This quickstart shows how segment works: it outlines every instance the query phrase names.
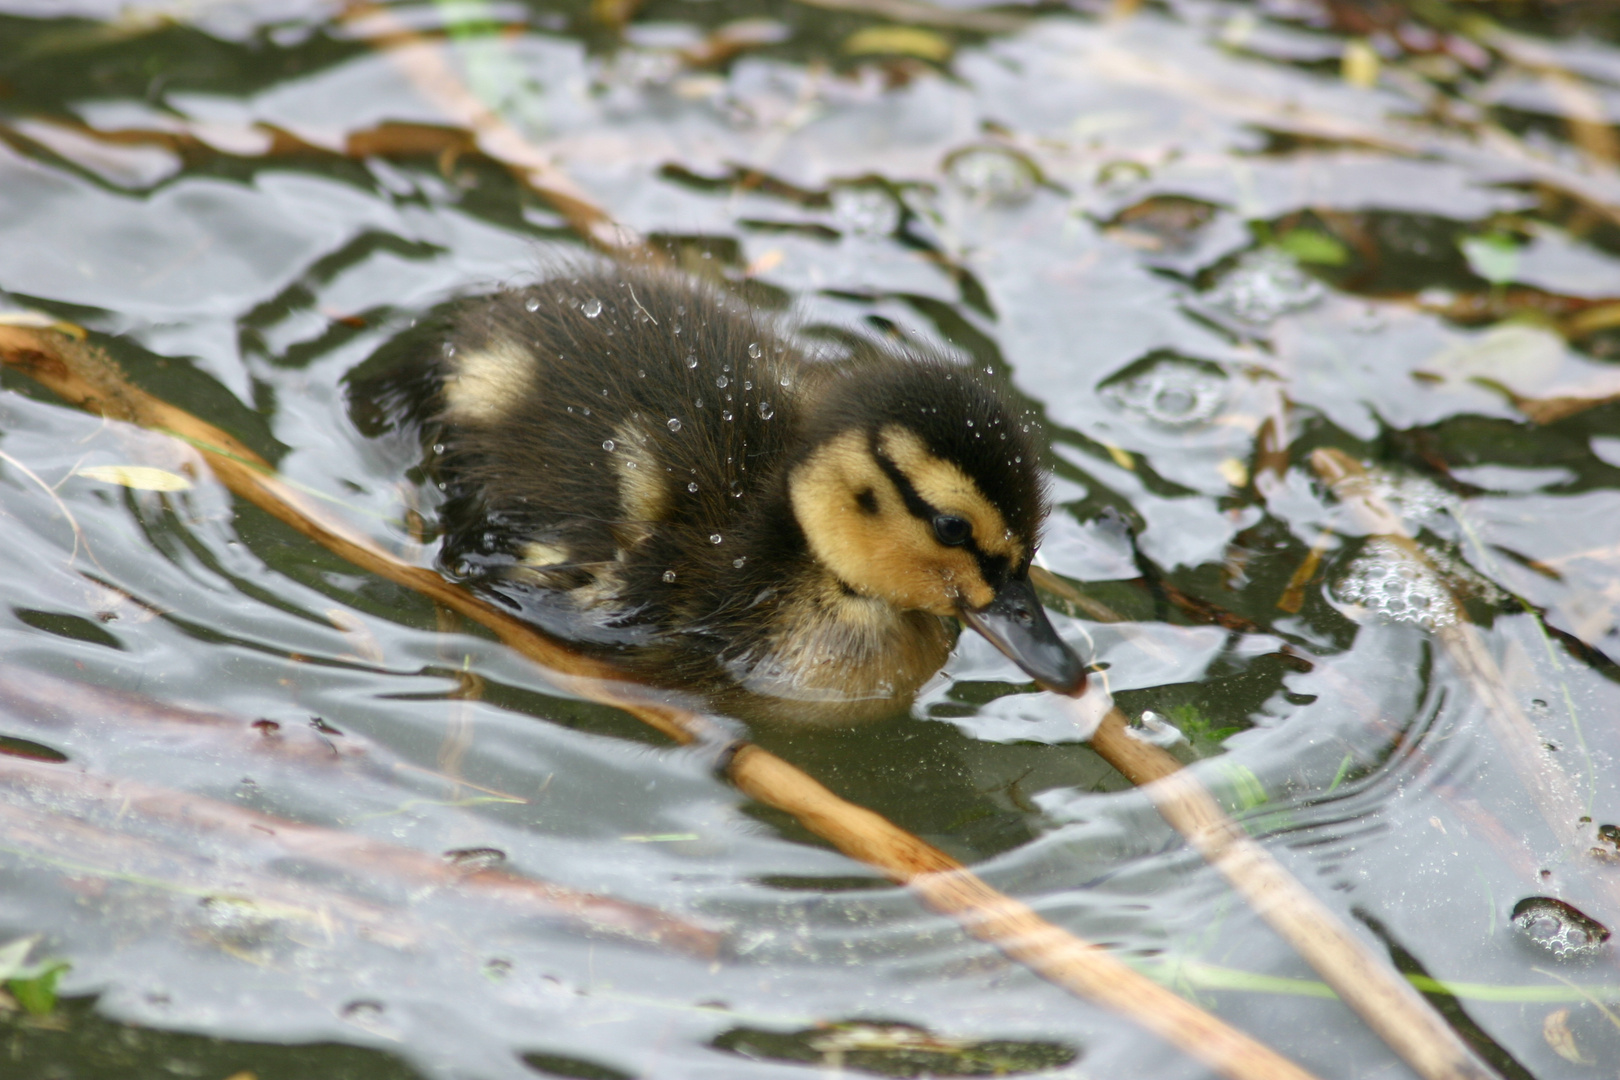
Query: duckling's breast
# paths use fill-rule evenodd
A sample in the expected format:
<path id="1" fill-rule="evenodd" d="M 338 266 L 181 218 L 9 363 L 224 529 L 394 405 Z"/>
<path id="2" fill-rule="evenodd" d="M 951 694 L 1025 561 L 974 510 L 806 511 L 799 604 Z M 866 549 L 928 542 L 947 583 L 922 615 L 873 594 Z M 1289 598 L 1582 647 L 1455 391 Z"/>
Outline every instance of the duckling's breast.
<path id="1" fill-rule="evenodd" d="M 922 611 L 903 611 L 882 600 L 853 594 L 828 576 L 791 592 L 784 600 L 770 632 L 748 648 L 727 654 L 725 661 L 730 676 L 744 691 L 782 703 L 770 713 L 781 719 L 844 722 L 891 714 L 908 706 L 920 686 L 942 667 L 957 636 L 954 623 Z"/>

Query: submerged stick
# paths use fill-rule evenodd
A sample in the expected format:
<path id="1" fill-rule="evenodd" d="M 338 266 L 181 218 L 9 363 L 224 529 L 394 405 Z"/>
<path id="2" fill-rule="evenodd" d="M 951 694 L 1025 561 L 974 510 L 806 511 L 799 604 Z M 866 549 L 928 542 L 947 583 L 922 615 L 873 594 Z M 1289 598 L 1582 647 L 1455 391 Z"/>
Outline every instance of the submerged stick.
<path id="1" fill-rule="evenodd" d="M 107 876 L 128 876 L 124 852 L 146 865 L 163 865 L 145 852 L 150 841 L 92 822 L 92 818 L 136 826 L 156 822 L 213 839 L 234 856 L 260 851 L 273 858 L 310 860 L 417 891 L 425 887 L 451 889 L 539 917 L 558 920 L 594 932 L 711 959 L 719 954 L 722 935 L 647 907 L 587 893 L 494 868 L 461 869 L 432 854 L 320 826 L 299 823 L 202 796 L 67 767 L 0 754 L 0 806 L 12 821 L 5 840 L 40 858 L 77 861 L 101 859 L 98 869 Z M 338 891 L 248 870 L 253 875 L 248 897 L 277 904 L 360 912 L 384 926 L 390 920 L 386 910 Z M 226 873 L 211 860 L 181 860 L 194 880 L 186 889 L 242 893 L 237 880 L 244 871 L 233 863 Z M 41 822 L 25 829 L 17 823 L 32 816 Z M 167 877 L 159 871 L 145 870 L 142 877 Z"/>
<path id="2" fill-rule="evenodd" d="M 1245 1033 L 1238 1031 L 1124 965 L 1102 949 L 1041 918 L 1023 904 L 996 891 L 948 855 L 869 810 L 843 800 L 797 768 L 753 744 L 734 744 L 725 773 L 741 792 L 785 812 L 845 853 L 912 887 L 933 908 L 958 920 L 967 930 L 1060 987 L 1122 1014 L 1231 1080 L 1309 1080 L 1312 1075 Z M 404 563 L 364 536 L 330 520 L 248 448 L 223 431 L 129 384 L 101 350 L 55 334 L 0 325 L 0 361 L 30 376 L 62 398 L 93 413 L 173 434 L 196 447 L 228 489 L 364 570 L 417 591 L 494 631 L 503 642 L 544 666 L 553 685 L 589 699 L 621 708 L 682 744 L 724 740 L 719 725 L 668 696 L 631 683 L 605 662 L 581 655 L 447 581 L 432 570 Z"/>

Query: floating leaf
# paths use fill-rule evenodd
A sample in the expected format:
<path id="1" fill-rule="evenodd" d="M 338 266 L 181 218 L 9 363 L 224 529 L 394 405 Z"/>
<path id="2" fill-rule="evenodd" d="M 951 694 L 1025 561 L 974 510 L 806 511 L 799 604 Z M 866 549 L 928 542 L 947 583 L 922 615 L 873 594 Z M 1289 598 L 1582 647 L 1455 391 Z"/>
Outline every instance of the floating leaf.
<path id="1" fill-rule="evenodd" d="M 910 56 L 934 62 L 942 62 L 949 58 L 953 48 L 948 40 L 935 32 L 914 27 L 896 26 L 874 26 L 855 32 L 843 43 L 843 51 L 850 55 L 893 55 Z"/>
<path id="2" fill-rule="evenodd" d="M 66 961 L 48 959 L 32 965 L 27 963 L 28 954 L 40 938 L 37 934 L 17 939 L 0 948 L 0 984 L 23 1009 L 34 1015 L 46 1015 L 54 1010 L 56 1002 L 56 985 L 60 975 L 71 967 Z"/>
<path id="3" fill-rule="evenodd" d="M 1071 1064 L 1081 1055 L 1078 1048 L 1062 1043 L 1013 1040 L 978 1040 L 943 1036 L 905 1023 L 853 1020 L 788 1033 L 737 1027 L 718 1036 L 711 1045 L 751 1059 L 811 1064 L 820 1068 L 906 1078 L 925 1076 L 1003 1076 L 1044 1072 Z"/>
<path id="4" fill-rule="evenodd" d="M 1498 233 L 1491 233 L 1480 236 L 1468 237 L 1461 241 L 1460 246 L 1471 270 L 1476 274 L 1495 285 L 1505 284 L 1513 281 L 1518 271 L 1520 245 L 1513 237 Z"/>
<path id="5" fill-rule="evenodd" d="M 32 1015 L 41 1016 L 47 1015 L 54 1011 L 57 999 L 56 988 L 60 975 L 71 967 L 61 960 L 46 963 L 40 973 L 27 978 L 14 978 L 7 981 L 4 985 L 19 1005 Z"/>
<path id="6" fill-rule="evenodd" d="M 1335 266 L 1341 266 L 1349 262 L 1349 252 L 1343 243 L 1333 236 L 1315 230 L 1299 228 L 1291 230 L 1277 239 L 1276 245 L 1302 263 Z"/>
<path id="7" fill-rule="evenodd" d="M 1567 1007 L 1548 1014 L 1543 1023 L 1543 1037 L 1549 1047 L 1561 1057 L 1575 1065 L 1594 1064 L 1582 1052 L 1568 1023 L 1570 1011 Z"/>
<path id="8" fill-rule="evenodd" d="M 125 465 L 90 466 L 79 470 L 75 474 L 85 478 L 118 485 L 137 490 L 166 491 L 187 491 L 193 486 L 190 480 L 178 474 L 153 467 Z"/>
<path id="9" fill-rule="evenodd" d="M 25 971 L 27 957 L 34 944 L 39 940 L 39 935 L 36 934 L 14 940 L 0 947 L 0 982 L 7 981 Z"/>

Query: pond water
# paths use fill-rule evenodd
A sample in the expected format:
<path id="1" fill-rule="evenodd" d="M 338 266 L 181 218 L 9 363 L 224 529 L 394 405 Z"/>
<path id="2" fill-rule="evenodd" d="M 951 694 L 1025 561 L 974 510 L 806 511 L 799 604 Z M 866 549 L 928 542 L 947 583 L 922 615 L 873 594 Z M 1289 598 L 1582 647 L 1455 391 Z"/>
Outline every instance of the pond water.
<path id="1" fill-rule="evenodd" d="M 696 272 L 806 326 L 916 335 L 1004 371 L 1045 422 L 1055 508 L 1041 552 L 1059 631 L 1089 648 L 1123 711 L 1165 732 L 1254 837 L 1409 975 L 1505 1077 L 1614 1077 L 1620 1051 L 1620 724 L 1620 15 L 1597 0 L 1279 0 L 1015 5 L 657 0 L 644 3 L 0 0 L 0 313 L 36 312 L 83 328 L 145 388 L 234 434 L 344 520 L 412 563 L 433 566 L 432 496 L 409 438 L 365 436 L 351 418 L 344 377 L 453 300 L 527 278 L 588 244 L 559 184 Z M 817 1067 L 891 1074 L 1201 1077 L 1207 1070 L 1134 1026 L 1045 982 L 714 775 L 713 762 L 606 706 L 576 699 L 502 644 L 232 498 L 176 439 L 85 415 L 9 369 L 0 380 L 0 948 L 21 938 L 0 1020 L 0 1075 L 34 1077 L 791 1077 Z M 970 863 L 988 880 L 1327 1078 L 1410 1074 L 1076 733 L 1071 715 L 971 634 L 906 718 L 847 729 L 757 731 L 757 740 L 839 792 Z M 457 882 L 497 870 L 654 911 L 576 919 Z M 50 961 L 65 962 L 54 1010 L 13 1007 Z M 244 824 L 273 817 L 311 827 L 273 840 Z M 150 490 L 150 477 L 190 471 L 187 491 Z"/>

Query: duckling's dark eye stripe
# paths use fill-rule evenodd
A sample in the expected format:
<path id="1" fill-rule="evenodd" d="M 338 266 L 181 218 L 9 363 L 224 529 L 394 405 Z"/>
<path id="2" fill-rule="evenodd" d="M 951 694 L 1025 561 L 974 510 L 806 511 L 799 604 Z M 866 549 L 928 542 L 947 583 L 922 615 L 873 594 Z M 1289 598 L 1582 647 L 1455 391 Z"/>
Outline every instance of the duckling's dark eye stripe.
<path id="1" fill-rule="evenodd" d="M 929 522 L 941 512 L 922 498 L 910 481 L 894 462 L 879 449 L 874 435 L 870 451 L 885 475 L 899 492 L 908 512 L 919 519 Z"/>
<path id="2" fill-rule="evenodd" d="M 897 489 L 909 513 L 929 524 L 941 512 L 922 498 L 910 481 L 892 460 L 880 450 L 874 435 L 870 449 L 871 454 L 885 475 Z M 972 555 L 978 564 L 981 574 L 987 581 L 996 582 L 1004 580 L 1008 575 L 1010 561 L 1006 556 L 986 554 L 979 546 L 976 538 L 971 535 L 960 547 Z"/>

